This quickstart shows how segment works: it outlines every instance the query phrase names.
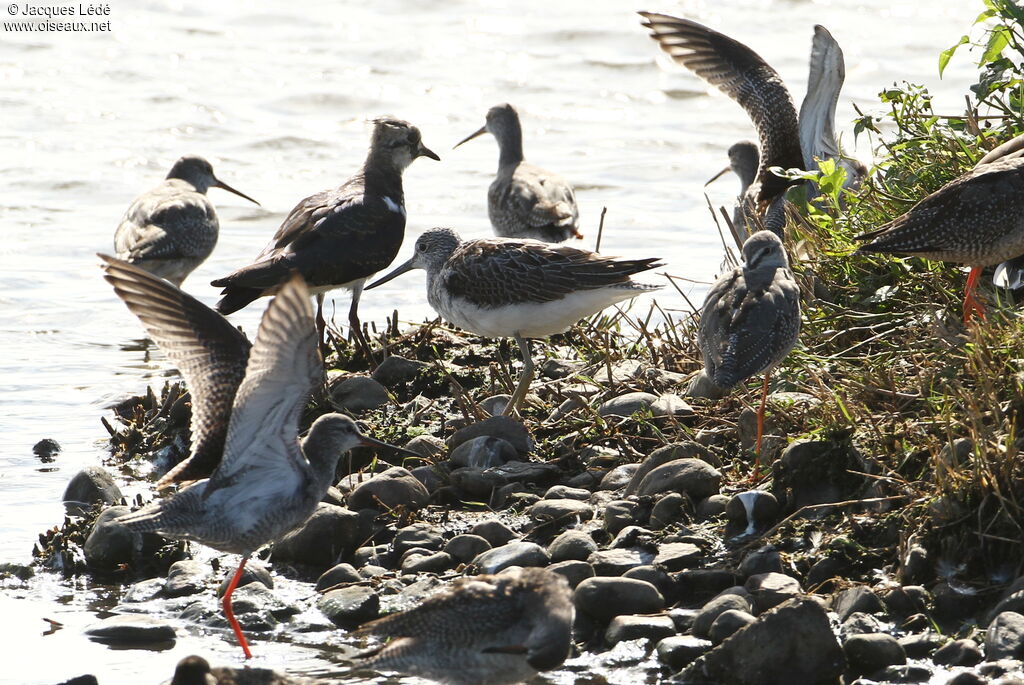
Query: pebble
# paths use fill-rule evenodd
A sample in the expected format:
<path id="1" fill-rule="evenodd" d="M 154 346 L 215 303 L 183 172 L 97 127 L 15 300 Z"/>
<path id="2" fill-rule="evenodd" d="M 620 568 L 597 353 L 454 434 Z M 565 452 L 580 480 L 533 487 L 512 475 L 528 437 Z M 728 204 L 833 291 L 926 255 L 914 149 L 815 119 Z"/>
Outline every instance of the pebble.
<path id="1" fill-rule="evenodd" d="M 530 507 L 528 515 L 535 523 L 559 523 L 561 528 L 592 519 L 594 515 L 593 507 L 589 503 L 575 499 L 542 499 Z"/>
<path id="2" fill-rule="evenodd" d="M 634 579 L 610 577 L 593 577 L 582 581 L 574 590 L 574 604 L 578 610 L 601 622 L 609 621 L 616 616 L 627 614 L 644 614 L 658 612 L 665 608 L 664 598 L 653 585 L 644 581 Z"/>
<path id="3" fill-rule="evenodd" d="M 176 639 L 175 629 L 168 623 L 142 614 L 119 614 L 104 619 L 85 628 L 84 632 L 90 639 L 112 644 L 131 644 L 163 642 Z"/>
<path id="4" fill-rule="evenodd" d="M 315 590 L 319 592 L 338 585 L 359 582 L 362 578 L 358 571 L 350 563 L 340 563 L 329 569 L 320 575 L 316 582 Z"/>
<path id="5" fill-rule="evenodd" d="M 762 685 L 766 683 L 836 683 L 844 668 L 843 653 L 832 632 L 825 609 L 812 598 L 802 597 L 785 603 L 762 615 L 759 619 L 709 651 L 688 666 L 678 678 L 682 681 L 729 683 L 733 685 Z"/>
<path id="6" fill-rule="evenodd" d="M 116 569 L 122 564 L 128 564 L 132 562 L 140 535 L 129 530 L 126 526 L 113 522 L 116 518 L 130 513 L 131 509 L 127 506 L 120 505 L 107 508 L 100 514 L 86 540 L 84 547 L 84 556 L 90 567 L 103 571 L 110 571 Z"/>
<path id="7" fill-rule="evenodd" d="M 547 565 L 550 560 L 546 551 L 536 543 L 528 542 L 512 542 L 486 551 L 474 558 L 472 564 L 480 569 L 480 573 L 489 574 L 496 573 L 511 566 L 532 567 L 542 567 Z"/>
<path id="8" fill-rule="evenodd" d="M 844 638 L 859 634 L 867 634 L 883 632 L 885 627 L 880 620 L 876 618 L 872 615 L 861 612 L 854 612 L 840 625 L 840 633 Z"/>
<path id="9" fill-rule="evenodd" d="M 882 600 L 890 614 L 900 617 L 906 617 L 914 614 L 926 612 L 931 600 L 930 594 L 924 587 L 907 585 L 891 589 L 882 594 Z"/>
<path id="10" fill-rule="evenodd" d="M 714 494 L 700 501 L 695 508 L 695 513 L 698 520 L 707 521 L 725 514 L 728 504 L 732 500 L 729 496 L 722 494 Z"/>
<path id="11" fill-rule="evenodd" d="M 478 436 L 462 443 L 451 451 L 449 462 L 453 468 L 470 467 L 484 469 L 500 465 L 517 458 L 518 454 L 515 448 L 506 440 L 492 436 Z"/>
<path id="12" fill-rule="evenodd" d="M 470 529 L 470 533 L 484 538 L 493 547 L 499 547 L 509 542 L 517 537 L 515 532 L 502 522 L 496 519 L 492 519 L 477 523 Z"/>
<path id="13" fill-rule="evenodd" d="M 708 631 L 708 637 L 712 644 L 717 645 L 741 629 L 751 624 L 755 623 L 757 619 L 753 615 L 741 610 L 730 609 L 723 612 L 713 621 Z"/>
<path id="14" fill-rule="evenodd" d="M 247 614 L 272 618 L 267 622 L 272 623 L 276 620 L 284 620 L 301 612 L 298 606 L 284 601 L 275 595 L 272 590 L 260 583 L 250 583 L 236 589 L 232 596 L 232 604 L 235 612 L 239 614 Z"/>
<path id="15" fill-rule="evenodd" d="M 994 618 L 987 628 L 985 643 L 985 656 L 988 661 L 995 661 L 1001 659 L 1019 659 L 1024 658 L 1024 615 L 1011 611 L 1003 611 Z"/>
<path id="16" fill-rule="evenodd" d="M 566 560 L 559 562 L 553 563 L 546 568 L 551 571 L 559 574 L 566 578 L 569 583 L 570 587 L 574 588 L 584 580 L 595 576 L 593 567 L 588 563 L 584 561 L 574 560 Z"/>
<path id="17" fill-rule="evenodd" d="M 704 559 L 704 554 L 701 548 L 696 545 L 685 542 L 667 542 L 659 545 L 657 554 L 653 560 L 653 564 L 669 572 L 677 572 L 695 566 Z"/>
<path id="18" fill-rule="evenodd" d="M 692 458 L 710 462 L 717 461 L 706 448 L 692 441 L 681 441 L 663 446 L 652 451 L 637 467 L 631 480 L 626 488 L 626 494 L 636 494 L 640 484 L 649 473 L 658 467 L 676 460 Z"/>
<path id="19" fill-rule="evenodd" d="M 441 550 L 444 545 L 444 539 L 441 530 L 433 524 L 422 522 L 418 522 L 406 526 L 398 530 L 392 542 L 392 547 L 396 555 L 400 557 L 408 550 L 417 547 L 433 551 Z"/>
<path id="20" fill-rule="evenodd" d="M 751 599 L 742 588 L 736 587 L 724 591 L 704 604 L 694 618 L 691 630 L 692 634 L 701 638 L 709 637 L 710 627 L 718 616 L 726 611 L 733 610 L 748 613 L 753 610 L 753 604 Z"/>
<path id="21" fill-rule="evenodd" d="M 426 458 L 439 458 L 447 452 L 447 447 L 444 441 L 432 435 L 425 434 L 411 438 L 403 447 Z"/>
<path id="22" fill-rule="evenodd" d="M 648 551 L 632 548 L 612 548 L 614 549 L 600 550 L 593 553 L 586 559 L 593 567 L 597 576 L 620 576 L 630 569 L 651 563 L 654 555 Z"/>
<path id="23" fill-rule="evenodd" d="M 423 484 L 411 473 L 403 467 L 392 467 L 372 477 L 356 487 L 348 497 L 348 507 L 353 510 L 366 509 L 387 510 L 401 506 L 409 510 L 418 510 L 428 503 L 430 496 Z"/>
<path id="24" fill-rule="evenodd" d="M 330 591 L 321 596 L 317 603 L 317 608 L 334 624 L 343 628 L 352 628 L 375 618 L 380 614 L 380 598 L 371 588 L 360 586 L 351 586 Z"/>
<path id="25" fill-rule="evenodd" d="M 682 494 L 672 492 L 661 496 L 655 503 L 651 509 L 648 524 L 653 530 L 661 530 L 675 523 L 687 520 L 686 508 L 687 500 Z"/>
<path id="26" fill-rule="evenodd" d="M 483 421 L 471 424 L 456 431 L 448 440 L 449 449 L 453 450 L 463 443 L 479 436 L 489 436 L 503 439 L 512 445 L 520 456 L 524 456 L 532 450 L 534 445 L 533 440 L 525 426 L 521 423 L 507 416 L 493 416 Z"/>
<path id="27" fill-rule="evenodd" d="M 941 645 L 947 641 L 947 638 L 931 630 L 927 630 L 923 632 L 907 635 L 897 639 L 909 659 L 921 659 L 925 658 L 937 650 Z"/>
<path id="28" fill-rule="evenodd" d="M 209 566 L 194 560 L 182 560 L 174 563 L 169 567 L 166 580 L 163 589 L 163 594 L 168 597 L 181 597 L 199 593 L 204 591 L 207 579 L 210 574 Z"/>
<path id="29" fill-rule="evenodd" d="M 389 388 L 415 380 L 423 370 L 429 368 L 428 363 L 410 359 L 397 355 L 392 355 L 385 358 L 374 370 L 371 375 L 372 379 Z"/>
<path id="30" fill-rule="evenodd" d="M 62 501 L 71 513 L 80 515 L 96 504 L 114 505 L 121 501 L 123 495 L 110 473 L 100 466 L 89 466 L 77 473 L 69 482 L 62 496 Z"/>
<path id="31" fill-rule="evenodd" d="M 671 417 L 678 420 L 694 416 L 694 408 L 681 397 L 675 394 L 666 393 L 659 396 L 654 403 L 650 404 L 650 410 L 653 417 L 658 418 Z"/>
<path id="32" fill-rule="evenodd" d="M 353 375 L 336 382 L 330 383 L 329 392 L 329 398 L 332 405 L 337 409 L 356 413 L 376 409 L 388 403 L 391 399 L 387 389 L 383 384 L 371 377 Z"/>
<path id="33" fill-rule="evenodd" d="M 570 487 L 563 485 L 556 485 L 549 488 L 543 496 L 543 499 L 571 499 L 583 501 L 590 501 L 591 494 L 587 489 Z"/>
<path id="34" fill-rule="evenodd" d="M 601 417 L 629 417 L 636 413 L 649 411 L 652 405 L 658 400 L 658 396 L 645 392 L 629 392 L 605 401 L 596 409 Z"/>
<path id="35" fill-rule="evenodd" d="M 642 523 L 646 517 L 641 514 L 643 507 L 636 500 L 615 500 L 607 504 L 604 509 L 604 527 L 610 534 L 615 535 L 625 528 L 636 523 Z"/>
<path id="36" fill-rule="evenodd" d="M 630 464 L 625 464 L 615 467 L 606 473 L 602 478 L 598 486 L 600 490 L 616 491 L 627 486 L 631 481 L 636 472 L 639 468 L 639 464 L 632 463 Z"/>
<path id="37" fill-rule="evenodd" d="M 981 662 L 984 657 L 982 650 L 976 641 L 971 639 L 958 639 L 950 642 L 938 648 L 932 656 L 933 662 L 939 665 L 956 666 L 973 666 Z"/>
<path id="38" fill-rule="evenodd" d="M 802 591 L 799 583 L 796 579 L 782 573 L 770 572 L 749 577 L 744 586 L 753 598 L 755 611 L 759 614 L 799 595 Z"/>
<path id="39" fill-rule="evenodd" d="M 884 613 L 885 607 L 879 596 L 866 586 L 861 585 L 845 589 L 836 594 L 832 602 L 833 610 L 838 614 L 840 621 L 845 621 L 853 612 L 859 612 L 872 614 L 877 613 Z"/>
<path id="40" fill-rule="evenodd" d="M 461 534 L 450 539 L 444 546 L 444 550 L 456 560 L 462 563 L 469 563 L 477 556 L 491 549 L 491 544 L 484 538 L 478 535 L 470 534 Z"/>
<path id="41" fill-rule="evenodd" d="M 850 670 L 861 675 L 875 672 L 889 665 L 897 665 L 906 663 L 906 655 L 902 647 L 896 639 L 890 635 L 882 633 L 852 635 L 844 641 L 843 648 Z"/>
<path id="42" fill-rule="evenodd" d="M 407 574 L 412 574 L 424 572 L 428 572 L 439 573 L 452 568 L 456 565 L 455 559 L 446 552 L 441 551 L 430 554 L 420 554 L 408 557 L 402 561 L 401 566 L 402 573 Z"/>
<path id="43" fill-rule="evenodd" d="M 982 676 L 970 671 L 966 671 L 959 673 L 945 683 L 947 685 L 982 685 L 988 681 Z"/>
<path id="44" fill-rule="evenodd" d="M 698 501 L 717 493 L 720 485 L 721 475 L 716 469 L 703 460 L 692 458 L 685 458 L 668 462 L 653 469 L 642 479 L 636 489 L 636 495 L 647 496 L 670 492 L 680 492 L 689 495 L 693 500 Z"/>
<path id="45" fill-rule="evenodd" d="M 678 670 L 691 663 L 713 647 L 711 642 L 691 635 L 675 635 L 663 639 L 657 644 L 656 651 L 658 659 L 672 669 Z"/>
<path id="46" fill-rule="evenodd" d="M 670 617 L 662 616 L 618 615 L 611 620 L 605 632 L 605 641 L 610 647 L 623 641 L 643 639 L 657 642 L 676 633 L 675 625 Z"/>
<path id="47" fill-rule="evenodd" d="M 431 495 L 445 485 L 446 481 L 445 477 L 440 474 L 444 473 L 441 465 L 428 465 L 426 464 L 410 469 L 410 473 L 421 482 L 427 491 Z"/>
<path id="48" fill-rule="evenodd" d="M 940 581 L 930 588 L 933 599 L 934 613 L 939 619 L 952 621 L 966 619 L 973 617 L 979 609 L 981 599 L 978 594 L 965 592 L 952 587 L 945 581 Z"/>
<path id="49" fill-rule="evenodd" d="M 743 558 L 738 569 L 741 575 L 748 577 L 759 574 L 774 572 L 783 573 L 783 564 L 781 556 L 778 550 L 773 546 L 765 546 L 752 551 Z"/>
<path id="50" fill-rule="evenodd" d="M 33 454 L 43 462 L 48 463 L 55 460 L 62 450 L 61 446 L 55 439 L 45 438 L 38 441 L 32 448 Z"/>
<path id="51" fill-rule="evenodd" d="M 998 602 L 989 613 L 988 618 L 989 623 L 999 614 L 1005 611 L 1013 611 L 1024 615 L 1024 577 L 1016 579 L 1002 594 Z"/>
<path id="52" fill-rule="evenodd" d="M 559 535 L 548 545 L 548 552 L 552 562 L 558 562 L 570 560 L 586 561 L 592 553 L 596 552 L 598 548 L 597 544 L 591 536 L 579 530 L 567 530 Z"/>
<path id="53" fill-rule="evenodd" d="M 360 519 L 357 513 L 346 508 L 320 502 L 312 516 L 299 528 L 288 534 L 273 546 L 272 560 L 299 563 L 322 569 L 326 569 L 334 565 L 342 555 L 351 553 L 363 538 L 360 534 Z"/>

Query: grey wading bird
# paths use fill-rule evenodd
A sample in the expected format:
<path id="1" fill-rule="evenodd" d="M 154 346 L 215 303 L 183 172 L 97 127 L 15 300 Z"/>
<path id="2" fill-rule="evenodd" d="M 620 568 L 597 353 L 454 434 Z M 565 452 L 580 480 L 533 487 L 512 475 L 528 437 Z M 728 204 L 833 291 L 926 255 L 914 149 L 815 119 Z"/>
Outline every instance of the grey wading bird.
<path id="1" fill-rule="evenodd" d="M 420 131 L 408 122 L 388 117 L 375 119 L 369 152 L 361 169 L 339 187 L 309 196 L 293 208 L 271 241 L 250 265 L 243 267 L 226 277 L 213 281 L 211 285 L 224 288 L 216 309 L 225 315 L 237 311 L 260 297 L 274 294 L 293 272 L 299 272 L 317 299 L 316 325 L 323 349 L 326 324 L 322 314 L 324 293 L 337 288 L 347 288 L 353 293 L 348 317 L 353 336 L 365 354 L 370 355 L 358 318 L 358 303 L 366 280 L 392 263 L 403 241 L 406 222 L 402 176 L 404 170 L 418 157 L 440 158 L 422 143 Z"/>
<path id="2" fill-rule="evenodd" d="M 719 278 L 708 292 L 702 310 L 698 331 L 698 340 L 704 362 L 703 377 L 719 389 L 727 390 L 760 373 L 764 374 L 761 399 L 757 415 L 757 459 L 754 473 L 756 477 L 760 460 L 765 408 L 771 370 L 786 357 L 797 341 L 800 328 L 800 291 L 788 266 L 788 260 L 781 240 L 771 231 L 759 231 L 748 238 L 743 245 L 744 263 Z"/>
<path id="3" fill-rule="evenodd" d="M 522 353 L 525 368 L 504 413 L 517 412 L 534 376 L 534 366 L 526 338 L 545 337 L 568 330 L 574 323 L 615 303 L 662 287 L 634 282 L 630 276 L 662 265 L 657 258 L 621 260 L 602 256 L 587 250 L 537 241 L 494 238 L 464 241 L 451 229 L 435 228 L 425 232 L 417 240 L 412 258 L 367 288 L 373 288 L 410 270 L 419 268 L 427 271 L 427 301 L 446 320 L 470 332 L 487 337 L 514 337 Z"/>
<path id="4" fill-rule="evenodd" d="M 220 458 L 211 476 L 116 520 L 135 532 L 156 532 L 173 538 L 193 540 L 223 552 L 243 555 L 222 599 L 223 611 L 247 658 L 252 654 L 232 610 L 231 599 L 249 557 L 264 544 L 279 539 L 309 518 L 333 481 L 339 457 L 360 444 L 403 451 L 362 434 L 351 418 L 334 412 L 318 417 L 300 443 L 297 423 L 313 387 L 323 377 L 323 366 L 317 349 L 310 296 L 300 276 L 286 280 L 266 310 L 251 350 L 237 339 L 239 335 L 224 318 L 174 286 L 119 260 L 104 256 L 105 277 L 162 348 L 186 370 L 193 401 L 193 458 L 199 445 L 221 444 Z M 248 352 L 242 379 L 238 378 L 239 351 Z M 179 480 L 184 467 L 171 478 Z"/>
<path id="5" fill-rule="evenodd" d="M 541 671 L 557 668 L 570 653 L 574 612 L 571 590 L 565 578 L 547 569 L 523 568 L 498 574 L 463 578 L 455 581 L 447 592 L 430 597 L 417 607 L 372 621 L 358 630 L 356 634 L 376 636 L 391 640 L 367 654 L 356 666 L 379 671 L 395 671 L 451 685 L 505 685 L 521 682 Z"/>
<path id="6" fill-rule="evenodd" d="M 255 200 L 217 179 L 209 162 L 199 156 L 183 156 L 175 162 L 165 180 L 158 186 L 136 198 L 128 209 L 115 232 L 114 245 L 117 257 L 180 286 L 187 276 L 209 257 L 218 242 L 219 223 L 216 211 L 206 194 L 209 188 L 219 188 L 235 194 L 258 205 Z"/>
<path id="7" fill-rule="evenodd" d="M 547 242 L 561 242 L 573 237 L 582 238 L 579 229 L 579 213 L 572 186 L 560 176 L 524 161 L 522 131 L 517 111 L 512 105 L 506 103 L 494 106 L 487 112 L 485 125 L 458 143 L 455 148 L 487 132 L 494 136 L 499 145 L 499 162 L 497 176 L 488 189 L 488 214 L 495 234 L 500 237 L 536 239 Z"/>
<path id="8" fill-rule="evenodd" d="M 672 59 L 719 89 L 743 107 L 757 129 L 760 148 L 756 157 L 749 154 L 749 149 L 737 150 L 737 156 L 730 148 L 730 166 L 723 170 L 735 169 L 743 180 L 752 176 L 751 182 L 744 184 L 740 205 L 744 223 L 750 233 L 763 227 L 781 237 L 785 222 L 785 191 L 797 181 L 780 177 L 770 171 L 771 167 L 813 169 L 819 159 L 834 159 L 847 170 L 845 187 L 855 189 L 867 175 L 864 164 L 842 155 L 834 130 L 835 107 L 845 76 L 842 50 L 824 27 L 816 26 L 812 45 L 808 91 L 798 115 L 789 92 L 778 73 L 755 52 L 742 43 L 693 21 L 662 14 L 639 12 L 652 36 Z"/>

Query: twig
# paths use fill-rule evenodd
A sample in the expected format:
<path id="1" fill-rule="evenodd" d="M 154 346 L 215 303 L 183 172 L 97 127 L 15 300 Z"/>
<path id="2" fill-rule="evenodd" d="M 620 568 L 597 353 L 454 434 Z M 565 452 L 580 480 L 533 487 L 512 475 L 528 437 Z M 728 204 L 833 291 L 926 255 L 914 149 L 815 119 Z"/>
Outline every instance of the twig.
<path id="1" fill-rule="evenodd" d="M 599 254 L 602 240 L 605 218 L 607 211 L 607 206 L 603 207 L 600 215 L 598 233 L 597 237 L 594 251 Z"/>

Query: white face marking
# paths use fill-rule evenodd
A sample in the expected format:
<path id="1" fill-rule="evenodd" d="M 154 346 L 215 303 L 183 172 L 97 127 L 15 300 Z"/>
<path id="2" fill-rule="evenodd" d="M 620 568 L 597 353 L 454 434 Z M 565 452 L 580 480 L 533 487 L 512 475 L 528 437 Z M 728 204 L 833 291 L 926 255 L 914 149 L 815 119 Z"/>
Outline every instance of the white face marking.
<path id="1" fill-rule="evenodd" d="M 401 205 L 395 202 L 394 200 L 387 196 L 383 196 L 383 200 L 386 205 L 390 211 L 401 214 L 404 218 L 406 215 L 406 211 L 403 204 Z"/>

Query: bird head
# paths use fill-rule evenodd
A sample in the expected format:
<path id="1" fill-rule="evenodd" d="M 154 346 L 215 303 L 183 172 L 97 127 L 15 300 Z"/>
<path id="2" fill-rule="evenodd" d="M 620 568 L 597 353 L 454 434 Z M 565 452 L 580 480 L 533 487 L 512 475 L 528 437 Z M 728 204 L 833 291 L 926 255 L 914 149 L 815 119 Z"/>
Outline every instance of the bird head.
<path id="1" fill-rule="evenodd" d="M 166 178 L 171 179 L 179 179 L 187 182 L 193 186 L 197 192 L 205 194 L 210 187 L 221 188 L 259 205 L 257 201 L 217 179 L 211 165 L 205 158 L 194 155 L 187 155 L 178 159 L 172 167 Z"/>
<path id="2" fill-rule="evenodd" d="M 397 171 L 402 171 L 406 168 L 417 158 L 423 156 L 439 161 L 439 156 L 423 145 L 419 129 L 408 122 L 387 116 L 374 120 L 374 128 L 371 141 L 371 156 L 379 160 L 387 160 Z"/>
<path id="3" fill-rule="evenodd" d="M 746 270 L 752 270 L 764 267 L 788 267 L 788 260 L 781 240 L 772 231 L 762 230 L 751 235 L 743 244 L 743 253 Z"/>

